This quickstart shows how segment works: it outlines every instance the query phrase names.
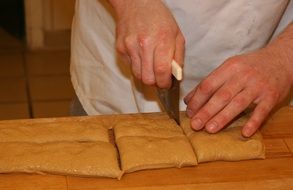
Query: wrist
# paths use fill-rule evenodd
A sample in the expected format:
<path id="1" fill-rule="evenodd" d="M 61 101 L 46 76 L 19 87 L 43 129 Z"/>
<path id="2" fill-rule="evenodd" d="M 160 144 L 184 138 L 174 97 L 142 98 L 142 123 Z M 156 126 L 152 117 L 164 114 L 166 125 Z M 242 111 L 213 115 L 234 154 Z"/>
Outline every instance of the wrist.
<path id="1" fill-rule="evenodd" d="M 125 13 L 126 13 L 130 12 L 127 10 L 132 9 L 132 10 L 136 8 L 142 5 L 151 0 L 108 0 L 114 9 L 117 16 L 120 17 Z"/>
<path id="2" fill-rule="evenodd" d="M 293 86 L 293 22 L 291 22 L 287 27 L 283 33 L 279 35 L 276 39 L 266 46 L 268 47 L 264 48 L 266 49 L 271 53 L 277 56 L 277 60 L 276 61 L 283 65 L 287 72 L 290 79 L 291 87 Z"/>
<path id="3" fill-rule="evenodd" d="M 287 74 L 288 78 L 290 81 L 291 87 L 293 87 L 293 58 L 292 54 L 293 54 L 292 48 L 289 47 L 282 43 L 281 44 L 277 43 L 273 43 L 265 48 L 266 51 L 272 55 L 273 55 L 274 59 L 279 63 Z"/>

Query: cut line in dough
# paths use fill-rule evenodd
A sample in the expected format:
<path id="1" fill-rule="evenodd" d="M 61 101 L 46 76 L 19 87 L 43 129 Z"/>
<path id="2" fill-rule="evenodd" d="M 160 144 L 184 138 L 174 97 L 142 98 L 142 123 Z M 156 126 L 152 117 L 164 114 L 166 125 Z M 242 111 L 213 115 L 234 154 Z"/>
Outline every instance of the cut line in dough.
<path id="1" fill-rule="evenodd" d="M 180 168 L 186 166 L 193 166 L 197 164 L 195 155 L 189 142 L 187 138 L 183 137 L 162 138 L 150 137 L 122 137 L 117 140 L 117 144 L 119 151 L 121 162 L 122 170 L 127 173 L 139 170 L 161 168 L 176 167 Z"/>

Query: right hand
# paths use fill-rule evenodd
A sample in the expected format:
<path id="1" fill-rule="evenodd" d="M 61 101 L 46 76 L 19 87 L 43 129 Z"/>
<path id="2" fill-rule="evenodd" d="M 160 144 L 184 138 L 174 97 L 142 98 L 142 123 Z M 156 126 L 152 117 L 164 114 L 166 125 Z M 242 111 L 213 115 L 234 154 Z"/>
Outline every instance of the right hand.
<path id="1" fill-rule="evenodd" d="M 156 85 L 161 88 L 169 88 L 171 85 L 171 62 L 174 58 L 182 68 L 183 64 L 185 43 L 184 37 L 171 13 L 161 0 L 129 0 L 119 1 L 112 0 L 112 4 L 117 14 L 117 27 L 116 34 L 117 32 L 116 46 L 117 50 L 130 62 L 134 76 L 145 84 L 150 85 Z"/>

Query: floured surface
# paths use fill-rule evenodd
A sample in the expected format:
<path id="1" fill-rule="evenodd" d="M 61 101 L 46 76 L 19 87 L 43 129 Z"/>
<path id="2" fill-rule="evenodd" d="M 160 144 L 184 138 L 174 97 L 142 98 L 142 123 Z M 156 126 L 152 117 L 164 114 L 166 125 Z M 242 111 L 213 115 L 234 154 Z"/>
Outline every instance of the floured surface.
<path id="1" fill-rule="evenodd" d="M 87 143 L 69 142 L 60 142 L 40 144 L 36 143 L 24 143 L 26 142 L 19 143 L 0 143 L 0 153 L 1 157 L 0 162 L 0 172 L 3 173 L 17 172 L 38 173 L 47 173 L 60 174 L 84 176 L 97 176 L 116 178 L 121 178 L 121 172 L 118 165 L 116 150 L 112 144 L 104 142 Z"/>
<path id="2" fill-rule="evenodd" d="M 122 137 L 117 140 L 117 144 L 119 151 L 122 166 L 122 170 L 129 173 L 134 171 L 146 169 L 150 169 L 172 167 L 179 167 L 196 165 L 196 158 L 191 147 L 189 142 L 187 138 L 183 137 L 162 138 L 150 137 Z"/>
<path id="3" fill-rule="evenodd" d="M 190 127 L 190 123 L 186 116 L 183 120 L 182 127 L 187 135 L 191 142 L 197 157 L 199 163 L 202 162 L 215 161 L 219 160 L 228 161 L 237 161 L 251 159 L 265 159 L 265 149 L 260 132 L 258 132 L 249 138 L 244 138 L 241 133 L 242 126 L 247 121 L 247 116 L 242 117 L 232 123 L 225 129 L 215 134 L 210 134 L 202 130 L 200 131 L 193 131 Z"/>
<path id="4" fill-rule="evenodd" d="M 0 125 L 0 142 L 30 142 L 41 143 L 61 141 L 78 141 L 82 142 L 91 141 L 96 141 L 109 142 L 107 128 L 102 125 L 98 123 L 96 124 L 92 123 L 80 122 L 75 122 L 66 121 L 62 122 L 56 122 L 41 124 L 38 123 L 32 124 L 14 125 L 10 124 L 6 125 L 2 123 Z"/>

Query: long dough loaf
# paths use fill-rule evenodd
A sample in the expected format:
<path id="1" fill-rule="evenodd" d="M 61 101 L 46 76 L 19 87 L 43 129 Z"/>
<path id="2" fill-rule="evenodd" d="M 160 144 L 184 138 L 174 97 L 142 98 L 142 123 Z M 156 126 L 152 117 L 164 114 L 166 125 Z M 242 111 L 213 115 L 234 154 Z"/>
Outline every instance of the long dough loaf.
<path id="1" fill-rule="evenodd" d="M 109 141 L 108 136 L 108 129 L 100 124 L 72 122 L 66 121 L 64 122 L 56 122 L 41 124 L 36 123 L 23 125 L 10 125 L 0 124 L 0 142 L 30 142 L 41 143 L 61 141 L 78 141 L 82 142 L 93 141 L 98 141 L 107 142 Z"/>
<path id="2" fill-rule="evenodd" d="M 58 142 L 41 144 L 35 143 L 21 143 L 18 142 L 14 143 L 0 143 L 0 153 L 1 157 L 0 162 L 0 173 L 20 172 L 33 173 L 47 173 L 60 174 L 84 176 L 99 176 L 115 178 L 120 178 L 122 174 L 121 170 L 119 169 L 116 150 L 112 144 L 104 142 L 87 143 L 71 142 Z"/>

